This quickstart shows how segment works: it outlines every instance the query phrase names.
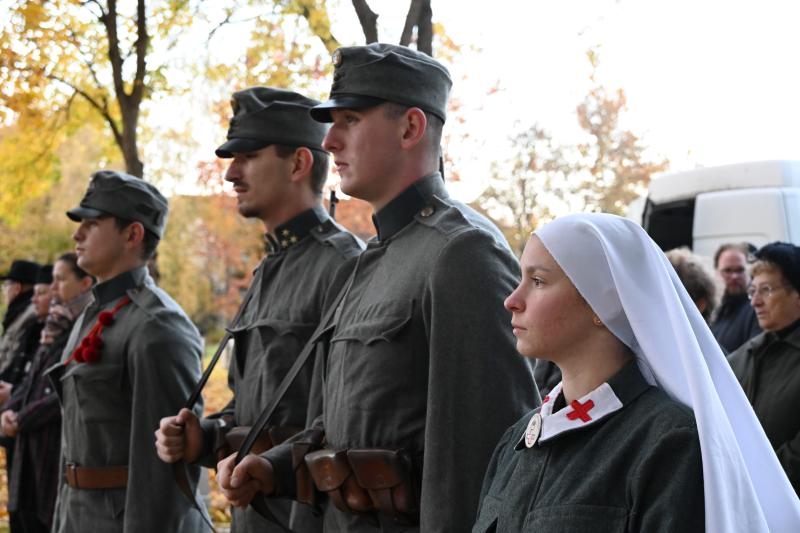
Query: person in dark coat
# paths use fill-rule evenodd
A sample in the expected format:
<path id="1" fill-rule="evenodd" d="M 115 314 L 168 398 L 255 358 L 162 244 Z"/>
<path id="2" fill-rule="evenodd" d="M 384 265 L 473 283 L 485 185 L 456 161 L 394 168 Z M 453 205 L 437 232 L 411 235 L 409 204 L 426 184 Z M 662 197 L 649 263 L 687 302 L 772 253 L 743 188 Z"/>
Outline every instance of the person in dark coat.
<path id="1" fill-rule="evenodd" d="M 329 322 L 320 324 L 317 389 L 322 395 L 321 410 L 311 426 L 293 440 L 259 455 L 247 455 L 234 471 L 233 456 L 219 464 L 219 480 L 225 494 L 235 505 L 248 505 L 257 491 L 274 498 L 299 496 L 295 465 L 305 464 L 317 488 L 329 495 L 323 510 L 326 532 L 467 531 L 474 518 L 482 475 L 496 441 L 510 423 L 540 402 L 529 363 L 517 354 L 502 300 L 519 279 L 519 266 L 501 232 L 483 216 L 448 195 L 439 167 L 441 134 L 451 80 L 443 65 L 422 53 L 400 46 L 377 43 L 367 46 L 341 48 L 332 55 L 335 68 L 329 101 L 312 109 L 312 118 L 333 124 L 322 145 L 333 154 L 344 192 L 372 203 L 377 235 L 361 256 Z M 324 448 L 299 457 L 293 444 L 307 438 Z"/>
<path id="2" fill-rule="evenodd" d="M 769 445 L 702 316 L 662 252 L 641 227 L 628 219 L 604 214 L 581 214 L 559 218 L 534 233 L 522 254 L 523 279 L 507 300 L 518 350 L 525 356 L 551 359 L 562 371 L 563 380 L 543 399 L 542 407 L 520 419 L 500 440 L 485 476 L 479 510 L 472 532 L 567 531 L 575 533 L 602 531 L 656 532 L 749 531 L 796 531 L 800 525 L 800 503 L 774 457 L 770 458 Z"/>
<path id="3" fill-rule="evenodd" d="M 3 333 L 0 339 L 0 403 L 4 402 L 10 397 L 13 386 L 20 380 L 23 366 L 20 361 L 33 352 L 38 341 L 37 329 L 39 321 L 32 301 L 34 293 L 34 286 L 40 267 L 39 263 L 23 260 L 14 260 L 8 273 L 0 277 L 3 282 L 3 291 L 7 308 L 3 320 Z"/>
<path id="4" fill-rule="evenodd" d="M 747 260 L 751 253 L 750 249 L 751 245 L 744 243 L 730 243 L 722 245 L 714 254 L 714 267 L 718 275 L 725 285 L 725 289 L 720 304 L 712 318 L 711 329 L 721 346 L 727 353 L 731 353 L 748 341 L 762 332 L 746 293 L 750 278 L 747 268 Z"/>
<path id="5" fill-rule="evenodd" d="M 74 321 L 89 302 L 92 277 L 77 266 L 77 256 L 71 252 L 58 258 L 53 267 L 52 292 L 55 297 L 41 333 L 40 345 L 23 380 L 15 389 L 0 418 L 5 433 L 16 437 L 14 457 L 9 476 L 9 512 L 15 515 L 25 533 L 50 532 L 58 486 L 59 474 L 61 415 L 57 396 L 44 371 L 59 361 Z"/>
<path id="6" fill-rule="evenodd" d="M 800 494 L 800 421 L 796 409 L 800 402 L 800 248 L 790 243 L 776 242 L 761 248 L 755 255 L 757 260 L 752 269 L 752 282 L 748 290 L 748 295 L 763 333 L 750 340 L 729 356 L 729 362 L 740 383 L 795 490 Z"/>
<path id="7" fill-rule="evenodd" d="M 328 155 L 320 146 L 328 127 L 311 119 L 308 112 L 318 102 L 293 92 L 265 87 L 254 87 L 233 94 L 234 114 L 226 142 L 217 149 L 218 157 L 233 159 L 224 179 L 232 184 L 237 195 L 239 213 L 246 217 L 259 218 L 264 224 L 270 248 L 268 254 L 255 271 L 249 299 L 237 323 L 231 325 L 236 343 L 228 378 L 235 396 L 222 411 L 200 420 L 187 410 L 162 420 L 156 434 L 159 457 L 168 462 L 184 459 L 214 467 L 219 459 L 237 450 L 239 445 L 229 437 L 244 427 L 252 425 L 261 409 L 273 396 L 280 382 L 320 321 L 326 296 L 341 290 L 340 270 L 361 252 L 363 243 L 336 223 L 321 205 L 323 186 L 328 173 Z M 292 511 L 292 501 L 270 501 L 271 512 L 280 525 L 269 521 L 251 508 L 232 510 L 231 533 L 282 532 L 285 524 L 309 533 L 319 528 L 308 509 Z M 309 363 L 308 368 L 281 403 L 279 415 L 265 431 L 265 446 L 279 444 L 306 426 L 313 364 Z"/>

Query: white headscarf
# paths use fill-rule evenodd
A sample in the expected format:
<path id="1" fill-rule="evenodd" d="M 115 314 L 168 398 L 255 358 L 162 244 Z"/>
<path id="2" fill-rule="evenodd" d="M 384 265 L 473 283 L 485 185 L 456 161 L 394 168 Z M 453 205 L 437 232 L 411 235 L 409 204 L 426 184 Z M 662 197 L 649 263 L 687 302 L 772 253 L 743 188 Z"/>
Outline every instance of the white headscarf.
<path id="1" fill-rule="evenodd" d="M 632 349 L 647 380 L 663 389 L 675 400 L 693 409 L 698 429 L 703 461 L 706 530 L 710 532 L 800 532 L 800 503 L 742 389 L 712 334 L 666 257 L 640 226 L 629 220 L 609 214 L 579 214 L 558 218 L 535 233 L 597 315 L 615 336 Z"/>

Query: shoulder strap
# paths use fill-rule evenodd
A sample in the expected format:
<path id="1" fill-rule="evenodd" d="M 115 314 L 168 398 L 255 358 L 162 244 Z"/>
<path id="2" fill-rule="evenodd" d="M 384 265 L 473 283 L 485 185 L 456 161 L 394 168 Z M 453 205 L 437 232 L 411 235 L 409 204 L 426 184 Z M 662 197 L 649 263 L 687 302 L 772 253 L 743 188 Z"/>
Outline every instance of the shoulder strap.
<path id="1" fill-rule="evenodd" d="M 251 451 L 252 447 L 290 387 L 307 361 L 317 341 L 337 314 L 346 296 L 349 292 L 353 284 L 361 258 L 359 257 L 346 285 L 326 312 L 315 331 L 285 376 L 271 399 L 259 415 L 239 449 L 235 462 L 237 464 Z"/>

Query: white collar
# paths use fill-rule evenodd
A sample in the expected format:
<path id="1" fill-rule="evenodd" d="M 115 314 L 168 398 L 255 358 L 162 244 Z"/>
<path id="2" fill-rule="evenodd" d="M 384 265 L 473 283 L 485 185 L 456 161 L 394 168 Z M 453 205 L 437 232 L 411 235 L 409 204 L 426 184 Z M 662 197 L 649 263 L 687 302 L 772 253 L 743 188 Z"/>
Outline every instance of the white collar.
<path id="1" fill-rule="evenodd" d="M 609 384 L 605 382 L 587 394 L 557 411 L 553 412 L 555 400 L 561 394 L 563 385 L 560 381 L 551 391 L 549 395 L 544 398 L 541 409 L 530 420 L 525 432 L 516 444 L 515 449 L 521 449 L 523 444 L 528 447 L 545 442 L 565 432 L 576 430 L 590 426 L 621 409 L 623 404 Z"/>

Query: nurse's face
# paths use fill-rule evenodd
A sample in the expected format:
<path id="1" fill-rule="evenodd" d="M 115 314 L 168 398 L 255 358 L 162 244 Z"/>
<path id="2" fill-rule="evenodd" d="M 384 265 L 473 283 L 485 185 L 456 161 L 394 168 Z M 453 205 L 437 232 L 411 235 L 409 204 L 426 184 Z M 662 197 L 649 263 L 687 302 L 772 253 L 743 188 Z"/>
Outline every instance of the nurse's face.
<path id="1" fill-rule="evenodd" d="M 520 284 L 505 301 L 505 307 L 512 312 L 512 327 L 517 340 L 517 350 L 524 356 L 541 358 L 557 362 L 564 356 L 572 354 L 572 350 L 593 328 L 593 313 L 570 280 L 546 249 L 539 238 L 534 235 L 527 244 L 521 258 L 522 278 Z"/>

